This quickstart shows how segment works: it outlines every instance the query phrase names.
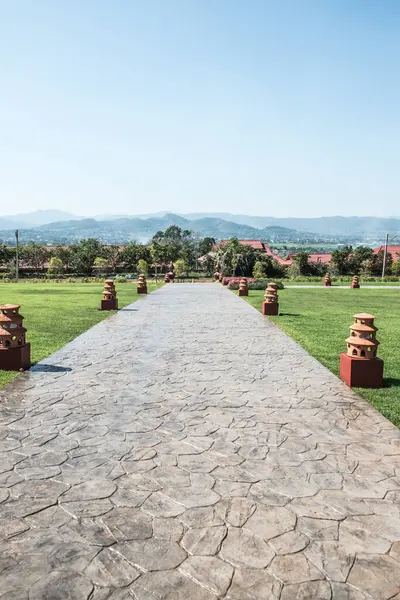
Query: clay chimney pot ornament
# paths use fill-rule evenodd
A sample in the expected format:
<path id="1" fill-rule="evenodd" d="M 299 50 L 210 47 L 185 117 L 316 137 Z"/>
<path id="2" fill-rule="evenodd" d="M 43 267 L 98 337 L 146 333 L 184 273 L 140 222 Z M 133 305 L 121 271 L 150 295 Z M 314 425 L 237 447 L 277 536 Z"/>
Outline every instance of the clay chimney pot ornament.
<path id="1" fill-rule="evenodd" d="M 24 318 L 19 312 L 20 306 L 15 304 L 0 305 L 0 370 L 24 370 L 30 368 L 30 344 L 26 342 L 26 330 L 22 324 Z"/>

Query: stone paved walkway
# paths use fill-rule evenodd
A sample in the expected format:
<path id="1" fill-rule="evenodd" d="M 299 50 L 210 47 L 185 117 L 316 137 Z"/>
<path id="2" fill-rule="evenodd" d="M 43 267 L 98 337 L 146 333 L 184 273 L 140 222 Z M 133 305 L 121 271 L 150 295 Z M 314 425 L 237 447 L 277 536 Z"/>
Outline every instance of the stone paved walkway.
<path id="1" fill-rule="evenodd" d="M 400 432 L 255 310 L 227 290 L 212 284 L 170 284 L 97 326 L 0 392 L 0 598 L 10 600 L 275 600 L 382 600 L 400 598 Z"/>

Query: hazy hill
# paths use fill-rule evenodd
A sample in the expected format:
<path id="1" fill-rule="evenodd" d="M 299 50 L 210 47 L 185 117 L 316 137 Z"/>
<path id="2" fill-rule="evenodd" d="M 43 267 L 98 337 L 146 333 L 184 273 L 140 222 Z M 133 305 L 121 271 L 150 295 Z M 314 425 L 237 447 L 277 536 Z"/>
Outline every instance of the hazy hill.
<path id="1" fill-rule="evenodd" d="M 249 226 L 209 217 L 196 220 L 189 220 L 179 215 L 171 214 L 146 219 L 140 218 L 116 218 L 109 220 L 84 219 L 60 221 L 33 228 L 20 229 L 20 238 L 22 242 L 33 241 L 52 244 L 57 243 L 72 243 L 80 239 L 95 237 L 107 243 L 124 243 L 131 240 L 148 241 L 158 230 L 163 230 L 172 225 L 176 225 L 201 236 L 207 236 L 219 239 L 229 238 L 235 236 L 244 239 L 259 238 L 281 240 L 293 240 L 298 238 L 298 232 L 286 228 L 276 227 L 262 230 Z M 0 239 L 7 241 L 13 241 L 14 231 L 0 232 Z"/>
<path id="2" fill-rule="evenodd" d="M 47 210 L 39 210 L 28 213 L 21 213 L 9 216 L 0 217 L 0 228 L 2 229 L 11 228 L 24 228 L 35 227 L 50 223 L 74 219 L 77 220 L 81 218 L 71 213 L 55 209 L 49 209 Z"/>
<path id="3" fill-rule="evenodd" d="M 240 215 L 228 213 L 191 213 L 183 216 L 189 219 L 195 219 L 214 218 L 227 220 L 233 223 L 244 224 L 259 229 L 263 229 L 269 227 L 278 226 L 301 231 L 311 232 L 322 235 L 340 236 L 355 235 L 381 235 L 387 233 L 400 233 L 400 218 L 359 217 L 355 216 L 347 217 L 337 216 L 309 218 L 279 218 L 264 216 L 258 216 Z"/>
<path id="4" fill-rule="evenodd" d="M 193 213 L 185 215 L 170 213 L 159 213 L 151 215 L 129 216 L 110 215 L 109 218 L 101 217 L 92 218 L 76 217 L 65 211 L 46 210 L 0 218 L 0 240 L 12 241 L 15 229 L 20 229 L 21 241 L 36 240 L 45 243 L 69 243 L 87 237 L 96 237 L 109 243 L 121 243 L 131 240 L 147 241 L 158 231 L 166 228 L 171 225 L 176 225 L 184 229 L 189 229 L 201 236 L 209 236 L 217 239 L 235 237 L 246 239 L 260 238 L 277 242 L 323 239 L 338 241 L 359 240 L 382 241 L 386 232 L 392 235 L 400 235 L 400 218 L 355 217 L 285 218 L 263 217 L 225 213 Z M 49 222 L 55 215 L 56 219 Z"/>

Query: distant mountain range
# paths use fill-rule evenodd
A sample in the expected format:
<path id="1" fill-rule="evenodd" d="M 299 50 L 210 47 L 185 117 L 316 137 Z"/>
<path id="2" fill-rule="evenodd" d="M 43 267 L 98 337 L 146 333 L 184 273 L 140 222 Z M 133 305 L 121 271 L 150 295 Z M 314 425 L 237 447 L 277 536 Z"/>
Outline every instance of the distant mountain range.
<path id="1" fill-rule="evenodd" d="M 82 218 L 71 213 L 54 209 L 47 210 L 40 210 L 29 213 L 21 213 L 10 216 L 0 216 L 0 230 L 15 229 L 26 229 L 48 224 L 54 222 L 69 220 L 74 220 Z"/>
<path id="2" fill-rule="evenodd" d="M 364 240 L 381 241 L 387 231 L 391 236 L 400 235 L 400 218 L 356 217 L 284 218 L 260 217 L 227 213 L 194 213 L 186 214 L 162 213 L 131 216 L 105 215 L 92 218 L 80 217 L 64 211 L 47 210 L 11 216 L 0 217 L 0 240 L 12 242 L 15 229 L 19 229 L 21 241 L 39 241 L 43 243 L 69 243 L 88 237 L 95 237 L 107 243 L 123 243 L 130 240 L 147 241 L 158 231 L 172 225 L 191 230 L 196 234 L 221 239 L 236 237 L 243 239 L 263 239 L 275 242 L 292 242 L 330 240 L 334 239 L 338 241 L 351 240 L 357 241 Z"/>

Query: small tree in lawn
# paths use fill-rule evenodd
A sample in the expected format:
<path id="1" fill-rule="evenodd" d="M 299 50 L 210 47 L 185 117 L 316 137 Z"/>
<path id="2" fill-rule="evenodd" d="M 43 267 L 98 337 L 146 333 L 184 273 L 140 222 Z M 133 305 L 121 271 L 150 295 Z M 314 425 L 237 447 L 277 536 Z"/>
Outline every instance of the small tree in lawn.
<path id="1" fill-rule="evenodd" d="M 188 269 L 187 265 L 183 259 L 179 259 L 174 263 L 174 267 L 177 279 L 184 277 L 183 276 L 187 274 Z"/>
<path id="2" fill-rule="evenodd" d="M 138 273 L 141 274 L 145 275 L 147 278 L 149 270 L 149 266 L 146 260 L 142 259 L 141 258 L 138 262 Z"/>
<path id="3" fill-rule="evenodd" d="M 261 280 L 266 278 L 266 274 L 263 263 L 261 261 L 257 261 L 254 265 L 253 272 L 253 278 L 256 279 L 261 279 Z"/>
<path id="4" fill-rule="evenodd" d="M 94 266 L 96 270 L 100 273 L 106 273 L 108 266 L 108 260 L 102 257 L 96 257 L 94 261 Z"/>
<path id="5" fill-rule="evenodd" d="M 53 256 L 50 260 L 48 268 L 48 274 L 49 276 L 53 276 L 63 274 L 64 268 L 63 261 L 59 258 Z"/>

